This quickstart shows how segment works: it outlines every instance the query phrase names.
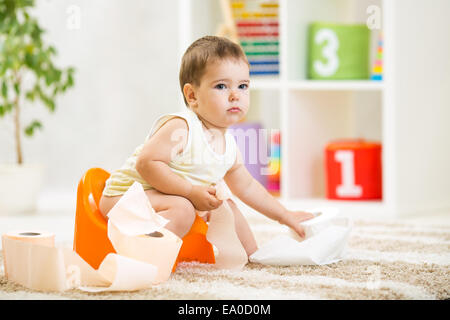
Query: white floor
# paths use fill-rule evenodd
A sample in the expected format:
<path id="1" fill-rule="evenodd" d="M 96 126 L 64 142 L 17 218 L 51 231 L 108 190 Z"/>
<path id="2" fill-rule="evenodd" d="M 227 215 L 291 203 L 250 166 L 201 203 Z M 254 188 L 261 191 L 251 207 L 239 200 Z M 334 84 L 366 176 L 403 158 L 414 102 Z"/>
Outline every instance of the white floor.
<path id="1" fill-rule="evenodd" d="M 75 214 L 76 208 L 76 194 L 46 193 L 39 198 L 37 211 L 29 214 L 3 215 L 0 214 L 0 235 L 12 231 L 45 231 L 54 233 L 56 237 L 56 243 L 62 245 L 71 247 L 73 242 Z M 441 224 L 450 226 L 450 210 L 435 212 L 422 215 L 402 218 L 402 221 L 414 223 L 433 224 Z M 242 210 L 243 204 L 237 201 L 239 206 L 244 214 L 252 215 L 256 213 L 251 210 Z"/>

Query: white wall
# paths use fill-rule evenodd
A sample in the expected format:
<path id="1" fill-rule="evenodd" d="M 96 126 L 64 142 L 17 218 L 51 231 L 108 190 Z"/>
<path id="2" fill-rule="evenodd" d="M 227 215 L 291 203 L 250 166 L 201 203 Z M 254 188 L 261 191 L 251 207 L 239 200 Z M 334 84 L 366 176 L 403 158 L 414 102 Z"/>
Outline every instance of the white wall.
<path id="1" fill-rule="evenodd" d="M 415 0 L 394 1 L 395 19 L 396 23 L 393 33 L 395 43 L 394 62 L 392 66 L 395 86 L 393 86 L 395 130 L 395 147 L 397 152 L 395 162 L 397 212 L 429 212 L 433 209 L 438 210 L 450 208 L 450 132 L 449 124 L 450 116 L 450 45 L 449 38 L 450 22 L 448 15 L 450 4 L 449 0 L 437 0 L 430 2 Z"/>
<path id="2" fill-rule="evenodd" d="M 43 163 L 47 167 L 44 190 L 54 190 L 76 193 L 76 186 L 83 173 L 90 167 L 99 166 L 109 171 L 120 166 L 137 145 L 142 143 L 156 116 L 162 113 L 180 110 L 180 94 L 178 86 L 178 74 L 179 58 L 176 1 L 138 0 L 38 0 L 35 12 L 43 28 L 47 30 L 45 39 L 56 47 L 59 53 L 55 63 L 60 67 L 72 65 L 76 68 L 75 86 L 57 100 L 57 111 L 52 115 L 41 105 L 27 103 L 24 107 L 23 121 L 26 125 L 31 118 L 41 119 L 45 129 L 30 139 L 25 137 L 23 143 L 24 161 L 28 163 Z M 2 118 L 0 122 L 0 163 L 16 161 L 12 122 Z M 80 10 L 80 29 L 70 29 L 67 22 L 73 22 L 73 8 Z"/>

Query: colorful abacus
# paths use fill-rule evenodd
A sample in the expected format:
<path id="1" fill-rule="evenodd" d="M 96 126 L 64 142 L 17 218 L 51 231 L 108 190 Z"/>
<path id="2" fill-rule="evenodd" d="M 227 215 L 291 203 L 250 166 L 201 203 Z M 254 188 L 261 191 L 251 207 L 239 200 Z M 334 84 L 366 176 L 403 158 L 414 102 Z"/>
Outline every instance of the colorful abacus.
<path id="1" fill-rule="evenodd" d="M 271 137 L 271 144 L 270 142 L 271 150 L 271 154 L 269 162 L 269 173 L 267 177 L 267 181 L 266 186 L 267 190 L 274 196 L 280 196 L 280 183 L 281 161 L 281 156 L 280 130 L 272 130 Z"/>
<path id="2" fill-rule="evenodd" d="M 231 0 L 230 3 L 232 8 L 233 16 L 235 22 L 240 43 L 246 54 L 250 64 L 250 75 L 279 75 L 279 33 L 278 10 L 278 0 Z"/>
<path id="3" fill-rule="evenodd" d="M 383 62 L 382 64 L 383 56 L 383 39 L 381 33 L 379 38 L 376 55 L 373 67 L 372 75 L 371 76 L 371 80 L 382 80 L 383 78 Z"/>

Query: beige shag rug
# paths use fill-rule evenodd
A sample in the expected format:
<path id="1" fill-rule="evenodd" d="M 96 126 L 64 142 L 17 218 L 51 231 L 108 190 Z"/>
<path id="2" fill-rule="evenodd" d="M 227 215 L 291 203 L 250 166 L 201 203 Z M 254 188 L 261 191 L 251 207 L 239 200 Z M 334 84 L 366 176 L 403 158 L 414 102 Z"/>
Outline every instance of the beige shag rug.
<path id="1" fill-rule="evenodd" d="M 450 299 L 450 225 L 407 223 L 397 220 L 382 221 L 368 220 L 354 220 L 354 226 L 348 245 L 347 255 L 342 261 L 325 266 L 301 266 L 277 267 L 248 263 L 242 271 L 217 270 L 212 265 L 196 263 L 180 263 L 176 271 L 167 282 L 148 289 L 132 292 L 119 292 L 87 293 L 74 289 L 59 293 L 45 293 L 32 291 L 5 278 L 2 260 L 0 278 L 0 299 L 168 299 L 172 300 L 185 299 L 228 299 L 232 300 L 247 299 L 269 299 L 273 300 L 310 299 Z M 262 216 L 249 216 L 248 221 L 260 246 L 285 230 L 281 226 Z"/>

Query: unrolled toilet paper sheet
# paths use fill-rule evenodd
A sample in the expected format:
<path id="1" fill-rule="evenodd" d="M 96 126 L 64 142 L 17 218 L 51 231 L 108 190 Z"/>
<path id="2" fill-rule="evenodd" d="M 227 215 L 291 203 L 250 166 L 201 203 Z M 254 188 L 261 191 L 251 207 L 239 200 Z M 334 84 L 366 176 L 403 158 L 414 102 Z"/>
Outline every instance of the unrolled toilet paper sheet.
<path id="1" fill-rule="evenodd" d="M 112 222 L 115 226 L 122 234 L 132 236 L 145 234 L 154 232 L 159 230 L 166 225 L 169 221 L 160 215 L 156 214 L 140 183 L 135 182 L 108 213 L 108 223 Z"/>
<path id="2" fill-rule="evenodd" d="M 286 230 L 286 234 L 281 235 L 274 238 L 263 245 L 254 253 L 249 257 L 250 261 L 263 264 L 280 266 L 295 265 L 321 265 L 328 264 L 340 261 L 344 257 L 348 240 L 352 227 L 352 222 L 350 218 L 340 216 L 337 208 L 324 207 L 326 208 L 316 208 L 306 211 L 315 213 L 315 217 L 301 223 L 305 231 L 305 238 L 303 241 L 294 230 L 290 229 Z"/>
<path id="3" fill-rule="evenodd" d="M 271 265 L 319 265 L 328 264 L 340 261 L 344 256 L 348 240 L 352 227 L 352 222 L 350 218 L 341 216 L 338 209 L 331 207 L 314 208 L 305 211 L 314 213 L 315 217 L 301 223 L 305 231 L 305 238 L 301 239 L 295 231 L 287 227 L 285 233 L 274 238 L 267 242 L 248 258 L 246 253 L 235 231 L 233 212 L 226 201 L 224 201 L 222 206 L 211 212 L 210 220 L 206 239 L 217 247 L 216 266 L 220 268 L 237 269 L 242 268 L 248 261 Z M 219 199 L 224 200 L 231 198 L 231 194 L 222 180 L 216 186 L 216 195 Z"/>
<path id="4" fill-rule="evenodd" d="M 242 269 L 248 261 L 248 256 L 237 235 L 235 225 L 234 214 L 227 201 L 231 196 L 231 194 L 223 181 L 220 181 L 216 186 L 216 196 L 219 200 L 223 200 L 222 205 L 216 209 L 211 211 L 211 214 L 208 228 L 206 236 L 207 240 L 217 248 L 218 253 L 215 257 L 215 267 L 223 269 Z"/>

